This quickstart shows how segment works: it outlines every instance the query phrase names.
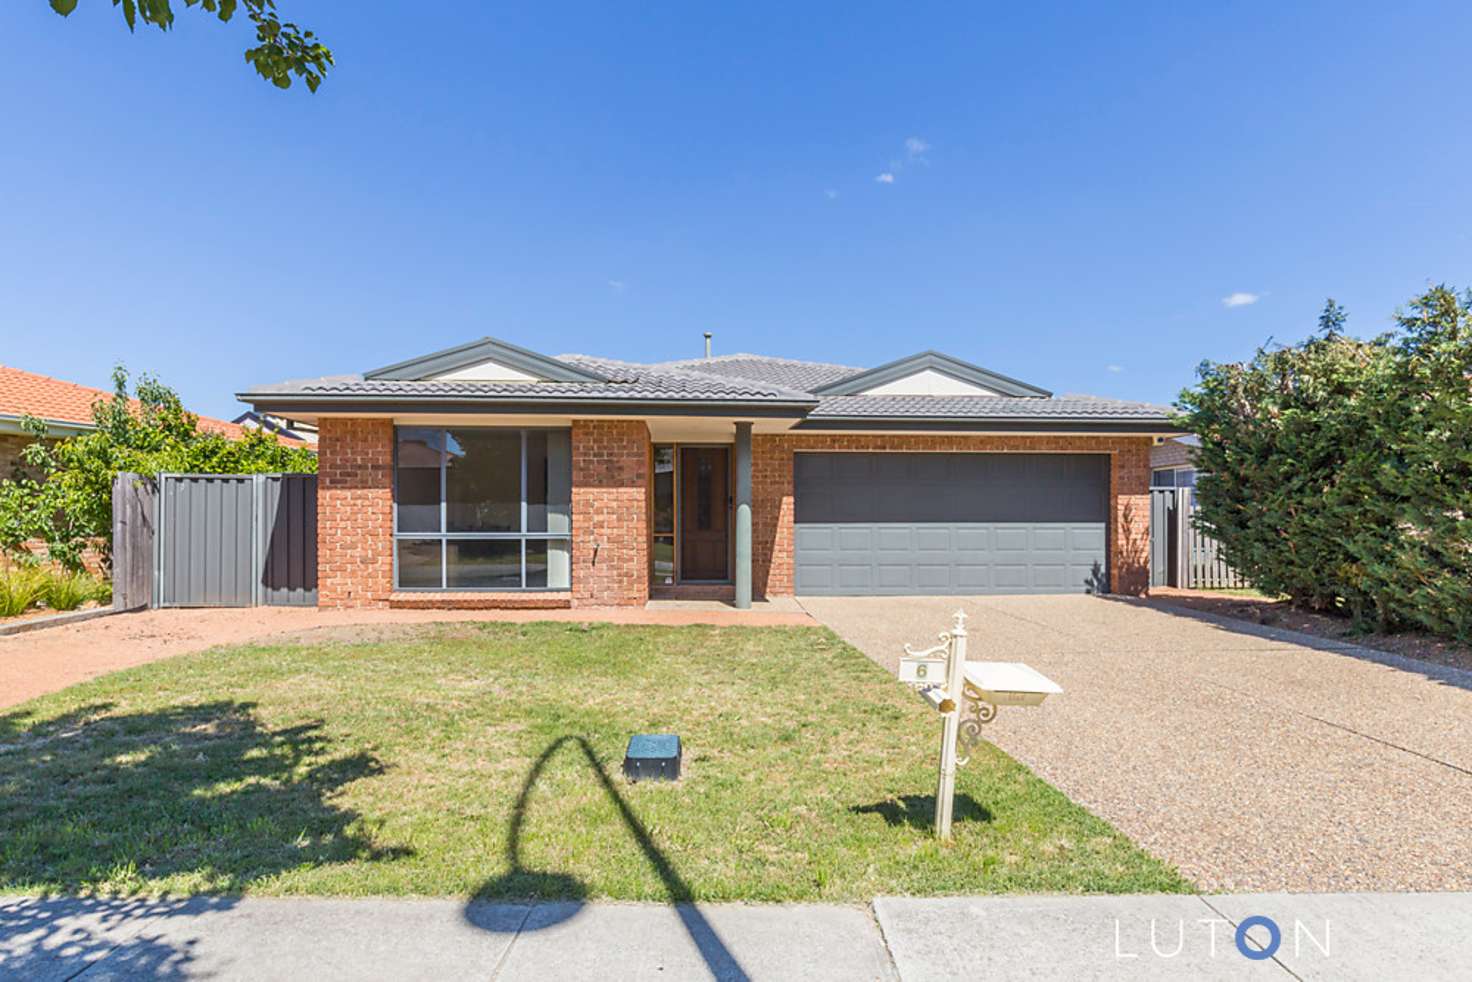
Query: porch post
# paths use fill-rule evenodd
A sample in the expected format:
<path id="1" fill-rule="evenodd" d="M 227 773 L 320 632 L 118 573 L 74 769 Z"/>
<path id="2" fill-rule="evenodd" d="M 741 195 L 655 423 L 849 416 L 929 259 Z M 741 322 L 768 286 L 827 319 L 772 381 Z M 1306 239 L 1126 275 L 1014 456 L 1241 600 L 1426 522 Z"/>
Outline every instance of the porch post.
<path id="1" fill-rule="evenodd" d="M 752 422 L 736 422 L 735 427 L 735 462 L 736 478 L 735 501 L 735 604 L 736 609 L 750 609 L 752 600 Z"/>

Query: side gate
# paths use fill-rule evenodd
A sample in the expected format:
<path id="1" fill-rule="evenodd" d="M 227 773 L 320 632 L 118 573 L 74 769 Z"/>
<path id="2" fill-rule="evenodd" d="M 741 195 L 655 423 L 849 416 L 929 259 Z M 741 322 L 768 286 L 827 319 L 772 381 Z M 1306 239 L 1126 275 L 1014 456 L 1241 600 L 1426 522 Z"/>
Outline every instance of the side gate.
<path id="1" fill-rule="evenodd" d="M 1251 585 L 1221 558 L 1218 542 L 1198 530 L 1193 519 L 1196 510 L 1193 488 L 1151 489 L 1150 494 L 1150 585 L 1201 589 L 1244 588 Z"/>
<path id="2" fill-rule="evenodd" d="M 164 473 L 157 477 L 157 532 L 154 543 L 154 605 L 164 607 L 200 606 L 315 605 L 317 598 L 316 525 L 316 475 L 305 474 L 208 475 Z"/>

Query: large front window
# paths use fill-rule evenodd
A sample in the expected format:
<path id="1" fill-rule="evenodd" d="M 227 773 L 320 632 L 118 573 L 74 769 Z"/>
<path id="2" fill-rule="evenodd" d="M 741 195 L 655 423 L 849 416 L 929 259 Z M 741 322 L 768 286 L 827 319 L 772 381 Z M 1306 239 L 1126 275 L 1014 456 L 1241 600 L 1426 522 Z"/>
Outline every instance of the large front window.
<path id="1" fill-rule="evenodd" d="M 395 586 L 400 589 L 553 590 L 570 588 L 571 479 L 570 432 L 566 430 L 402 427 L 396 429 L 395 486 Z"/>

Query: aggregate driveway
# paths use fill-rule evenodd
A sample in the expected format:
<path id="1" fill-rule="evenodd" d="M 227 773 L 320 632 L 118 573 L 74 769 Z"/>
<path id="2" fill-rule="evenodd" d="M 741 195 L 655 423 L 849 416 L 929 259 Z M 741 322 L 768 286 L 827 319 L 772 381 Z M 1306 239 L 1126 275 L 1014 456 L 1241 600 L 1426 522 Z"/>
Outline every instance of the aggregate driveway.
<path id="1" fill-rule="evenodd" d="M 1184 613 L 1180 609 L 1109 597 L 801 598 L 809 613 L 892 671 L 906 642 L 927 648 L 960 608 L 968 613 L 970 659 L 1026 661 L 1066 690 L 1037 709 L 1004 708 L 988 729 L 990 738 L 1045 779 L 1210 891 L 1472 890 L 1472 674 L 1270 628 Z M 934 732 L 917 733 L 913 753 L 934 753 Z"/>

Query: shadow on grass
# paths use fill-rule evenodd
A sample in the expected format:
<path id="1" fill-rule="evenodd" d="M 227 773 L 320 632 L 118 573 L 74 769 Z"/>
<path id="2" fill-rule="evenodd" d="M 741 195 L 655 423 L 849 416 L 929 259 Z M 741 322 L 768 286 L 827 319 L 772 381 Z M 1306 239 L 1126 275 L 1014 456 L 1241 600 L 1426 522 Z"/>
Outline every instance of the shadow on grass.
<path id="1" fill-rule="evenodd" d="M 336 753 L 319 720 L 272 729 L 255 718 L 253 704 L 226 700 L 117 714 L 112 704 L 98 702 L 49 719 L 22 711 L 0 717 L 0 888 L 64 892 L 149 890 L 160 881 L 187 892 L 234 893 L 285 870 L 343 862 L 400 858 L 404 850 L 377 850 L 365 836 L 350 830 L 359 814 L 329 803 L 331 796 L 353 782 L 383 773 L 383 764 L 369 753 Z"/>
<path id="2" fill-rule="evenodd" d="M 539 905 L 531 909 L 516 930 L 518 934 L 550 928 L 571 918 L 581 910 L 588 890 L 581 880 L 568 874 L 527 869 L 521 858 L 521 840 L 532 793 L 550 760 L 567 744 L 575 744 L 585 758 L 588 767 L 618 811 L 623 824 L 661 880 L 686 931 L 714 978 L 744 982 L 749 976 L 695 904 L 692 891 L 636 815 L 587 740 L 578 736 L 562 736 L 550 743 L 536 759 L 523 784 L 512 811 L 507 844 L 508 872 L 482 885 L 476 897 L 556 900 L 565 902 Z M 475 904 L 466 909 L 466 919 L 477 926 L 485 926 Z"/>
<path id="3" fill-rule="evenodd" d="M 927 830 L 934 827 L 936 807 L 936 796 L 932 795 L 905 795 L 898 798 L 890 798 L 872 804 L 850 807 L 850 813 L 862 815 L 875 814 L 881 816 L 889 826 L 907 826 Z M 993 817 L 991 812 L 968 794 L 955 794 L 953 808 L 953 822 L 990 822 Z"/>

